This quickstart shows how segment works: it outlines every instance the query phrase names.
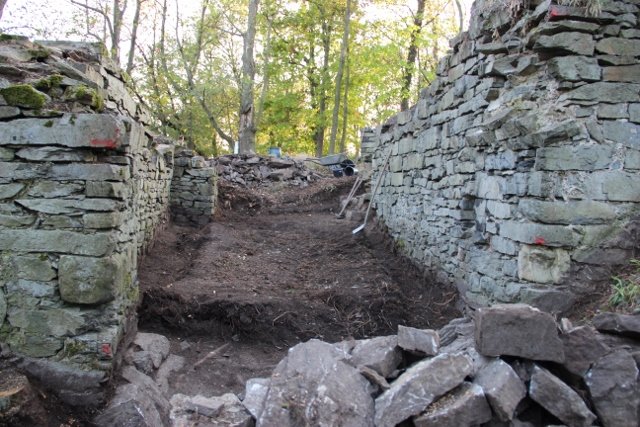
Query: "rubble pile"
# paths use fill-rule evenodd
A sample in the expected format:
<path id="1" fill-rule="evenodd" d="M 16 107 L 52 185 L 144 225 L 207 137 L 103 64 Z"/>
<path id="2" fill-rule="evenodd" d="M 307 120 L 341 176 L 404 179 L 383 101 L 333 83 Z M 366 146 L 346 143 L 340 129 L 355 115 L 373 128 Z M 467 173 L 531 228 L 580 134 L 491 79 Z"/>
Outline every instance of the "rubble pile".
<path id="1" fill-rule="evenodd" d="M 250 188 L 272 185 L 273 182 L 283 182 L 293 186 L 305 187 L 310 183 L 322 178 L 323 174 L 309 168 L 302 162 L 288 158 L 264 157 L 257 155 L 226 155 L 210 160 L 211 164 L 216 166 L 219 178 L 232 184 Z"/>
<path id="2" fill-rule="evenodd" d="M 639 424 L 640 392 L 638 364 L 640 360 L 640 315 L 599 314 L 593 321 L 593 326 L 574 327 L 564 318 L 559 326 L 551 315 L 524 304 L 494 306 L 477 310 L 474 318 L 457 318 L 438 331 L 399 326 L 397 335 L 330 343 L 314 340 L 296 345 L 276 367 L 270 378 L 255 378 L 247 382 L 244 397 L 230 393 L 217 397 L 175 395 L 170 398 L 166 395 L 166 373 L 180 367 L 180 358 L 169 356 L 163 364 L 157 354 L 168 355 L 168 343 L 162 344 L 162 337 L 146 334 L 147 338 L 136 338 L 138 349 L 126 355 L 133 365 L 125 368 L 122 375 L 129 383 L 119 387 L 111 406 L 96 419 L 99 426 L 126 425 L 135 416 L 138 425 L 287 426 L 336 426 L 391 427 L 396 425 L 426 427 L 567 425 L 572 426 L 635 427 Z"/>

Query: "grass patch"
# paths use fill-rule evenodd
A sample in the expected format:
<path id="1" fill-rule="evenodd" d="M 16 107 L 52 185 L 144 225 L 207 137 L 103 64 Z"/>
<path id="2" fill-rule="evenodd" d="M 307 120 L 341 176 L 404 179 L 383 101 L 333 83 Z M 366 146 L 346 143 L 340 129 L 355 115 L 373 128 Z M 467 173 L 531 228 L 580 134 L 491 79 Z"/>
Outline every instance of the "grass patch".
<path id="1" fill-rule="evenodd" d="M 640 309 L 640 260 L 633 258 L 630 262 L 632 269 L 628 273 L 612 277 L 612 282 L 611 294 L 608 300 L 608 304 L 611 309 L 616 311 L 629 313 L 636 312 Z"/>

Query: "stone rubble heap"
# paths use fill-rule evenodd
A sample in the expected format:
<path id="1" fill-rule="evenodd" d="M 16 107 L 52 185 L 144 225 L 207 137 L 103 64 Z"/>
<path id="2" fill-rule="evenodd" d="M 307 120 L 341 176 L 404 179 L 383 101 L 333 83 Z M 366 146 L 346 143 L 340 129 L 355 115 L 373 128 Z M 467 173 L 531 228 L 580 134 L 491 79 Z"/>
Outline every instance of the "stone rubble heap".
<path id="1" fill-rule="evenodd" d="M 139 351 L 128 356 L 138 370 L 130 366 L 122 373 L 128 384 L 120 387 L 112 404 L 98 419 L 98 426 L 127 425 L 182 426 L 201 425 L 245 427 L 258 426 L 333 426 L 392 427 L 397 425 L 423 427 L 503 426 L 532 427 L 546 425 L 625 427 L 638 427 L 640 420 L 640 315 L 599 314 L 593 321 L 593 326 L 573 327 L 565 318 L 559 326 L 550 315 L 522 303 L 478 309 L 473 320 L 466 318 L 454 320 L 438 331 L 399 326 L 397 335 L 347 341 L 334 344 L 313 340 L 294 346 L 269 377 L 248 380 L 244 396 L 229 394 L 217 397 L 175 395 L 170 398 L 163 394 L 161 371 L 167 372 L 157 354 L 168 355 L 168 346 L 140 346 Z M 179 369 L 180 363 L 172 360 L 170 369 Z M 146 374 L 156 377 L 156 385 Z M 126 424 L 132 418 L 137 420 L 135 424 Z M 137 398 L 131 391 L 137 386 Z"/>
<path id="2" fill-rule="evenodd" d="M 376 199 L 377 211 L 392 234 L 413 260 L 438 274 L 440 279 L 456 285 L 467 304 L 477 307 L 494 303 L 526 302 L 549 312 L 565 312 L 577 298 L 589 298 L 596 286 L 608 281 L 612 270 L 627 263 L 639 246 L 637 220 L 640 208 L 640 6 L 636 0 L 610 0 L 562 3 L 600 5 L 601 11 L 593 17 L 586 8 L 558 5 L 551 1 L 511 2 L 476 0 L 469 30 L 450 41 L 451 53 L 440 61 L 436 79 L 422 91 L 416 106 L 363 133 L 363 156 L 373 154 L 374 171 L 391 150 L 390 167 Z"/>
<path id="3" fill-rule="evenodd" d="M 304 162 L 288 158 L 264 157 L 257 155 L 226 155 L 210 160 L 211 165 L 216 166 L 220 179 L 232 184 L 250 188 L 270 186 L 275 182 L 282 182 L 294 186 L 305 187 L 310 183 L 322 178 L 322 174 L 306 166 Z"/>

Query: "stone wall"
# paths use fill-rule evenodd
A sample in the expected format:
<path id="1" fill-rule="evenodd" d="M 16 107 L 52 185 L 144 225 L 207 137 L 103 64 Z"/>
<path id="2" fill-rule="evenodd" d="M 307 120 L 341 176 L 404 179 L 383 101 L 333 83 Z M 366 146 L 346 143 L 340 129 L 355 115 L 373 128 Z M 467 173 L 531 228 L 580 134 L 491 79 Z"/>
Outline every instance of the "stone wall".
<path id="1" fill-rule="evenodd" d="M 377 146 L 373 161 L 376 169 L 391 149 L 390 168 L 376 202 L 377 212 L 407 255 L 423 265 L 439 273 L 439 278 L 456 284 L 468 305 L 479 306 L 495 302 L 526 302 L 551 311 L 565 311 L 577 297 L 587 297 L 599 282 L 608 281 L 613 267 L 625 263 L 638 249 L 637 221 L 640 205 L 640 54 L 639 7 L 636 0 L 603 1 L 601 11 L 594 17 L 582 9 L 535 1 L 515 19 L 507 9 L 477 1 L 469 30 L 451 41 L 452 51 L 439 64 L 436 80 L 422 92 L 417 106 L 390 119 L 377 129 Z"/>
<path id="2" fill-rule="evenodd" d="M 208 223 L 215 212 L 217 198 L 216 171 L 215 165 L 213 166 L 201 156 L 191 150 L 181 150 L 176 153 L 175 166 L 171 191 L 170 207 L 172 220 L 178 224 L 195 225 L 204 225 Z"/>
<path id="3" fill-rule="evenodd" d="M 168 220 L 170 191 L 174 168 L 174 146 L 171 141 L 152 137 L 143 126 L 147 117 L 128 93 L 118 69 L 100 56 L 98 47 L 66 42 L 35 44 L 25 39 L 2 36 L 0 44 L 0 204 L 0 339 L 3 354 L 9 351 L 22 357 L 24 369 L 53 387 L 70 404 L 96 404 L 102 396 L 101 382 L 118 361 L 118 349 L 128 332 L 135 328 L 134 308 L 138 300 L 137 263 L 158 230 Z M 215 196 L 209 174 L 207 189 L 191 189 L 206 193 L 210 206 Z M 180 177 L 176 189 L 186 180 Z"/>

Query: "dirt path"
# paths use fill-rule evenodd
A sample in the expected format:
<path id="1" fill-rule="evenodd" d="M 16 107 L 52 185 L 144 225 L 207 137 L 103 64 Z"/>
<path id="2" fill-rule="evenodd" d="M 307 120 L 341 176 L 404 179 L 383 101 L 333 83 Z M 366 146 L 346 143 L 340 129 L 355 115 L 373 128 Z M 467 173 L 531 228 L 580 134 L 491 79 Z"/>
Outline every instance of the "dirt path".
<path id="1" fill-rule="evenodd" d="M 267 376 L 289 347 L 301 341 L 316 337 L 329 342 L 395 333 L 398 324 L 429 328 L 439 327 L 458 314 L 454 308 L 455 290 L 435 284 L 394 252 L 388 240 L 381 231 L 368 227 L 366 231 L 353 236 L 351 232 L 360 222 L 336 219 L 335 214 L 339 207 L 339 196 L 348 193 L 352 179 L 325 179 L 305 189 L 272 187 L 258 191 L 223 188 L 222 198 L 226 207 L 218 220 L 201 230 L 171 226 L 160 235 L 153 250 L 143 260 L 139 271 L 143 297 L 139 312 L 141 330 L 163 333 L 172 340 L 172 352 L 187 358 L 187 367 L 172 379 L 173 391 L 190 394 L 219 395 L 225 392 L 241 392 L 247 379 L 258 376 Z M 226 344 L 224 348 L 213 356 L 209 353 Z"/>

